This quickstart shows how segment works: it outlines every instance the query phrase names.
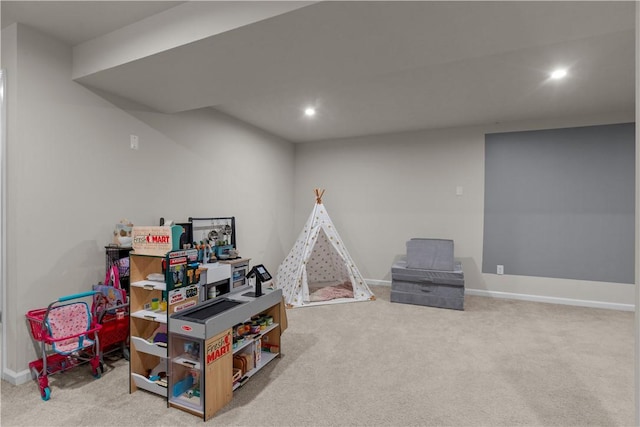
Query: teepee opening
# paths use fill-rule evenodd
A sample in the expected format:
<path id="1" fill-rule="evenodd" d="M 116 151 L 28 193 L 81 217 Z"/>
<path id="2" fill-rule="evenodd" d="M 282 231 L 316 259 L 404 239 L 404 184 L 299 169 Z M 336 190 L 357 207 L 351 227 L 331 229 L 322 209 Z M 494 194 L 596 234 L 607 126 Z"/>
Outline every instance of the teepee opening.
<path id="1" fill-rule="evenodd" d="M 346 249 L 322 202 L 324 190 L 315 189 L 316 204 L 303 229 L 290 252 L 278 269 L 275 285 L 283 291 L 286 303 L 290 306 L 298 306 L 328 303 L 373 300 L 375 297 L 365 282 Z"/>
<path id="2" fill-rule="evenodd" d="M 330 238 L 322 227 L 318 233 L 316 242 L 312 249 L 306 265 L 307 279 L 309 291 L 309 302 L 315 302 L 326 301 L 341 298 L 353 298 L 353 288 L 345 262 L 340 253 L 331 242 L 332 238 Z"/>

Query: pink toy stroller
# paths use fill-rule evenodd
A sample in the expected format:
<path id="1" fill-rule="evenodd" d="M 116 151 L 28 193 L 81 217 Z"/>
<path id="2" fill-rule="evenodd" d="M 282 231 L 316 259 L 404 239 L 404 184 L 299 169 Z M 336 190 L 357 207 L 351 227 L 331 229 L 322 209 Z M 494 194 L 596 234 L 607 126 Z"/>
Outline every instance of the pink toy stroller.
<path id="1" fill-rule="evenodd" d="M 101 359 L 99 340 L 99 332 L 102 326 L 93 320 L 88 304 L 82 301 L 78 301 L 65 304 L 60 303 L 95 295 L 95 290 L 62 297 L 48 305 L 47 309 L 38 309 L 29 311 L 26 316 L 29 323 L 32 336 L 35 341 L 41 342 L 42 358 L 29 363 L 29 367 L 39 386 L 42 399 L 46 401 L 50 399 L 50 390 L 47 376 L 66 371 L 74 367 L 89 362 L 94 378 L 100 378 L 104 369 Z"/>

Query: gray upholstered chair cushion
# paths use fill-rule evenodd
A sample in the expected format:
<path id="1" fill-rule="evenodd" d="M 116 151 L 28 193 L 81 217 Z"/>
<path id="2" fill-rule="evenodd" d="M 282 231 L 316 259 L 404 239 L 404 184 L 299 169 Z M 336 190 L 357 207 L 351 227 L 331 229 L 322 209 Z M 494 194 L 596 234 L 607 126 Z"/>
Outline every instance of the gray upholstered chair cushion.
<path id="1" fill-rule="evenodd" d="M 413 238 L 406 243 L 407 251 L 407 268 L 416 269 L 422 269 L 448 271 L 453 271 L 455 266 L 454 259 L 454 244 L 453 240 L 424 238 Z"/>

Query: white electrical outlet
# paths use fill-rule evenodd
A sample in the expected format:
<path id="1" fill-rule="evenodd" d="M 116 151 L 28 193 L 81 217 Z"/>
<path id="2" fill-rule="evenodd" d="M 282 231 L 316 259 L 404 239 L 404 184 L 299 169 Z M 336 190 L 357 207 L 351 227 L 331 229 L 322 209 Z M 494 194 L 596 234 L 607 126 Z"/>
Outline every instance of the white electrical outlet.
<path id="1" fill-rule="evenodd" d="M 133 150 L 138 150 L 139 146 L 139 142 L 138 137 L 139 136 L 131 134 L 133 135 L 130 135 L 130 148 Z"/>
<path id="2" fill-rule="evenodd" d="M 462 196 L 463 194 L 463 187 L 461 186 L 456 186 L 456 196 Z"/>
<path id="3" fill-rule="evenodd" d="M 502 265 L 497 265 L 497 274 L 499 275 L 503 275 L 504 273 L 504 266 Z"/>

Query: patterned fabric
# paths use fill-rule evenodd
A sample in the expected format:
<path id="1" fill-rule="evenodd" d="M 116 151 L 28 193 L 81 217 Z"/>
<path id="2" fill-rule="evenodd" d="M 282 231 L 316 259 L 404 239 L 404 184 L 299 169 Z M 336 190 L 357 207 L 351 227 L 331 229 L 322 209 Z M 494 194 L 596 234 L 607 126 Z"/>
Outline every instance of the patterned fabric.
<path id="1" fill-rule="evenodd" d="M 286 304 L 298 306 L 320 302 L 310 300 L 309 286 L 315 287 L 338 282 L 351 286 L 353 291 L 353 301 L 363 301 L 375 298 L 352 260 L 330 218 L 324 207 L 321 203 L 316 203 L 313 210 L 292 249 L 278 269 L 275 286 L 282 289 Z"/>
<path id="2" fill-rule="evenodd" d="M 87 303 L 83 302 L 77 302 L 52 308 L 47 317 L 47 327 L 51 338 L 55 340 L 61 339 L 52 344 L 53 350 L 57 353 L 64 354 L 68 354 L 93 345 L 93 341 L 82 334 L 90 329 L 91 321 L 91 315 Z"/>

